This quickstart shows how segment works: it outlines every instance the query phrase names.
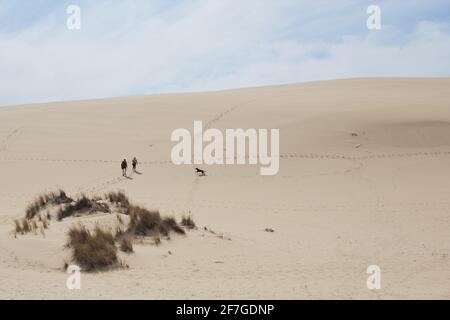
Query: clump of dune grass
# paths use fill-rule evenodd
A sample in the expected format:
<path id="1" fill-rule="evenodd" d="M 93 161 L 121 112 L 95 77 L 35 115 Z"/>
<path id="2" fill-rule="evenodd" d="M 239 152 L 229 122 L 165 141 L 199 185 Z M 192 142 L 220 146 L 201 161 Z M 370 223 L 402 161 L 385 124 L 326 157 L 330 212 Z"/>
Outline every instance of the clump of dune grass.
<path id="1" fill-rule="evenodd" d="M 121 191 L 117 191 L 119 192 L 110 192 L 106 194 L 105 195 L 105 199 L 112 203 L 113 203 L 122 208 L 128 209 L 130 207 L 131 203 L 125 193 Z"/>
<path id="2" fill-rule="evenodd" d="M 63 190 L 59 190 L 58 192 L 51 192 L 43 194 L 37 197 L 30 203 L 26 209 L 26 218 L 31 219 L 35 217 L 38 213 L 49 205 L 57 205 L 71 203 L 73 200 L 67 196 Z"/>
<path id="3" fill-rule="evenodd" d="M 130 206 L 128 213 L 130 217 L 129 225 L 128 226 L 127 232 L 134 235 L 143 236 L 152 236 L 160 234 L 164 236 L 169 236 L 170 232 L 175 232 L 180 234 L 184 234 L 184 230 L 178 225 L 174 218 L 161 218 L 159 211 L 151 211 L 145 208 L 137 206 Z"/>
<path id="4" fill-rule="evenodd" d="M 167 217 L 163 219 L 163 223 L 169 230 L 173 231 L 178 234 L 185 234 L 185 232 L 176 221 L 175 218 L 171 217 Z"/>
<path id="5" fill-rule="evenodd" d="M 22 233 L 27 233 L 32 231 L 32 225 L 30 221 L 31 220 L 25 219 L 27 218 L 23 218 L 21 221 L 22 231 Z"/>
<path id="6" fill-rule="evenodd" d="M 23 235 L 33 231 L 37 235 L 37 231 L 41 228 L 48 228 L 48 222 L 44 221 L 42 221 L 42 226 L 38 226 L 38 222 L 36 221 L 39 219 L 33 219 L 21 218 L 23 219 L 18 219 L 14 221 L 15 228 L 14 229 L 14 233 L 15 235 L 19 234 Z"/>
<path id="7" fill-rule="evenodd" d="M 189 229 L 194 229 L 196 226 L 194 221 L 192 217 L 190 216 L 183 216 L 181 221 L 181 225 Z"/>
<path id="8" fill-rule="evenodd" d="M 166 230 L 162 230 L 162 220 L 159 211 L 151 211 L 145 208 L 137 206 L 130 207 L 128 212 L 130 219 L 127 231 L 135 235 L 149 236 L 162 231 L 167 234 Z"/>
<path id="9" fill-rule="evenodd" d="M 90 271 L 116 266 L 118 265 L 117 248 L 115 245 L 115 240 L 113 234 L 98 227 L 92 232 L 80 225 L 70 228 L 68 232 L 68 241 L 67 246 L 72 249 L 72 260 L 85 270 Z"/>
<path id="10" fill-rule="evenodd" d="M 68 205 L 60 208 L 57 214 L 58 221 L 64 220 L 63 219 L 74 215 L 86 213 L 90 213 L 101 212 L 106 213 L 111 212 L 107 204 L 98 202 L 93 200 L 89 198 L 85 195 L 81 195 L 75 202 Z"/>
<path id="11" fill-rule="evenodd" d="M 134 251 L 133 248 L 133 239 L 130 235 L 126 235 L 122 237 L 121 237 L 119 241 L 120 250 L 123 252 L 127 253 L 131 253 Z"/>

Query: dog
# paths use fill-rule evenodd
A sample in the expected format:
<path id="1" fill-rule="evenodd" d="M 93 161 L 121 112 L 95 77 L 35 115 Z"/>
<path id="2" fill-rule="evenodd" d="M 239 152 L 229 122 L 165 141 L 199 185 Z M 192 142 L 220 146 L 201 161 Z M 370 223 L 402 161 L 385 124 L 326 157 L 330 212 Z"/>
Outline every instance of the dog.
<path id="1" fill-rule="evenodd" d="M 206 176 L 206 171 L 203 170 L 198 168 L 195 168 L 197 174 L 199 174 L 201 176 Z"/>

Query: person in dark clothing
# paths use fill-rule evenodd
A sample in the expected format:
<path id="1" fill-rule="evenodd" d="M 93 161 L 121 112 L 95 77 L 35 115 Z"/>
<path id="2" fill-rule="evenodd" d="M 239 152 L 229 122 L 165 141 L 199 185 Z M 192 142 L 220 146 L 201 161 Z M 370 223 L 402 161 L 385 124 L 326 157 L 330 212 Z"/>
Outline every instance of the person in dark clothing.
<path id="1" fill-rule="evenodd" d="M 122 174 L 125 178 L 127 175 L 127 167 L 128 167 L 126 159 L 124 159 L 121 164 L 122 172 Z"/>
<path id="2" fill-rule="evenodd" d="M 136 172 L 137 167 L 138 163 L 137 159 L 136 158 L 135 156 L 132 161 L 133 172 Z"/>

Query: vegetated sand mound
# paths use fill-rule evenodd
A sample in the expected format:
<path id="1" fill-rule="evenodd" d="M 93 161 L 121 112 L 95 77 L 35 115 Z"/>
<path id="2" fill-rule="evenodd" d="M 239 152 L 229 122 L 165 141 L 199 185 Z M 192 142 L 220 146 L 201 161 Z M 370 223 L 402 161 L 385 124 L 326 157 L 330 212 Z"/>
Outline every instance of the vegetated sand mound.
<path id="1" fill-rule="evenodd" d="M 109 192 L 102 197 L 96 196 L 91 198 L 83 194 L 74 200 L 66 195 L 64 190 L 39 195 L 28 205 L 25 217 L 14 221 L 15 228 L 13 232 L 15 238 L 31 233 L 40 234 L 45 238 L 51 220 L 56 220 L 60 222 L 68 218 L 81 218 L 87 216 L 97 216 L 103 214 L 114 214 L 117 219 L 116 223 L 111 226 L 111 219 L 109 219 L 109 227 L 105 228 L 96 223 L 95 228 L 89 228 L 78 219 L 78 224 L 71 226 L 67 231 L 67 242 L 66 247 L 72 250 L 71 256 L 65 260 L 63 270 L 67 270 L 70 264 L 74 263 L 77 267 L 84 271 L 110 270 L 117 267 L 130 268 L 125 262 L 119 259 L 117 252 L 118 248 L 115 242 L 118 242 L 121 250 L 127 253 L 133 252 L 133 243 L 136 237 L 140 237 L 141 242 L 147 237 L 153 237 L 154 244 L 159 245 L 163 236 L 166 240 L 170 240 L 171 233 L 185 235 L 184 226 L 189 230 L 196 228 L 191 216 L 183 216 L 179 223 L 175 217 L 162 217 L 158 211 L 134 205 L 123 192 Z"/>
<path id="2" fill-rule="evenodd" d="M 450 79 L 380 79 L 341 80 L 216 92 L 145 96 L 0 108 L 0 279 L 0 298 L 182 298 L 332 298 L 448 298 L 450 238 L 450 144 Z M 78 205 L 88 208 L 85 213 L 50 219 L 45 229 L 47 209 L 54 218 L 59 211 L 46 206 L 47 202 L 62 202 L 53 196 L 37 203 L 44 208 L 30 232 L 14 237 L 15 220 L 24 219 L 27 206 L 36 194 L 61 188 L 73 197 L 83 193 L 89 198 L 122 188 L 138 207 L 160 210 L 162 217 L 174 217 L 179 224 L 184 216 L 192 216 L 198 228 L 189 231 L 189 219 L 184 219 L 185 238 L 172 231 L 170 240 L 151 236 L 152 219 L 134 219 L 146 228 L 136 227 L 131 246 L 129 240 L 116 240 L 118 262 L 123 259 L 129 267 L 103 272 L 82 274 L 82 291 L 67 290 L 63 262 L 72 251 L 64 247 L 69 229 L 79 223 L 89 229 L 93 238 L 97 226 L 115 233 L 118 224 L 126 231 L 131 218 L 125 214 L 96 211 L 97 206 L 84 201 Z M 208 172 L 206 177 L 196 176 L 193 166 L 174 166 L 170 160 L 172 130 L 179 128 L 191 130 L 195 119 L 212 128 L 280 128 L 280 170 L 277 176 L 260 177 L 259 166 L 200 166 Z M 369 291 L 366 285 L 368 265 L 378 265 L 381 269 L 381 290 Z M 135 156 L 139 159 L 138 173 L 121 177 L 120 162 Z M 102 248 L 108 247 L 108 237 L 103 237 Z"/>

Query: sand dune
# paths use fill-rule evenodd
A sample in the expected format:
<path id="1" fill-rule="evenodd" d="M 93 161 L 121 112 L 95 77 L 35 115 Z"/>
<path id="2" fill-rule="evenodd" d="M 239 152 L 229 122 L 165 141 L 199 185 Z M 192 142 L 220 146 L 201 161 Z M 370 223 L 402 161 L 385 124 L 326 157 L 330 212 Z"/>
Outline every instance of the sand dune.
<path id="1" fill-rule="evenodd" d="M 374 298 L 450 298 L 450 79 L 388 79 L 378 78 L 329 81 L 218 92 L 157 95 L 0 108 L 0 298 L 112 299 L 283 298 Z M 82 290 L 66 289 L 66 275 L 61 268 L 69 253 L 64 247 L 67 228 L 76 223 L 108 225 L 114 216 L 103 214 L 52 222 L 45 234 L 13 235 L 14 220 L 23 217 L 25 208 L 35 195 L 60 188 L 72 194 L 100 195 L 111 190 L 124 190 L 133 201 L 176 217 L 191 212 L 199 228 L 182 236 L 176 236 L 159 246 L 136 243 L 134 255 L 122 255 L 130 269 L 82 274 Z M 196 177 L 192 166 L 173 166 L 170 158 L 172 129 L 191 128 L 194 120 L 201 120 L 212 128 L 280 128 L 280 170 L 277 176 L 260 176 L 258 166 L 207 166 L 208 177 Z M 380 266 L 382 274 L 381 290 L 368 290 L 366 268 L 373 264 Z M 121 177 L 120 160 L 134 156 L 140 160 L 139 172 L 128 179 Z"/>

